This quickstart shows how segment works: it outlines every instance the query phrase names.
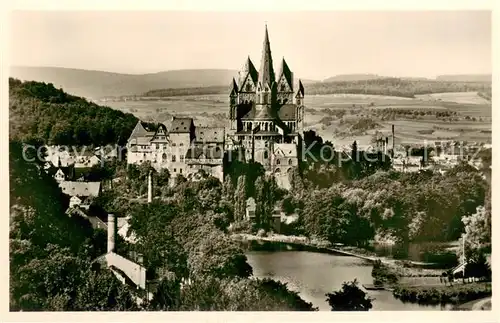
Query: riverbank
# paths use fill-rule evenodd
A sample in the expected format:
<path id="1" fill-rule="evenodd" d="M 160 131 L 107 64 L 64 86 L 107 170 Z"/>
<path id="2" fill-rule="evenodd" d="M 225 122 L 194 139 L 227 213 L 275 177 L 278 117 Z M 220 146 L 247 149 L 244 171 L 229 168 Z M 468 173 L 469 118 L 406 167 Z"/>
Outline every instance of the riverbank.
<path id="1" fill-rule="evenodd" d="M 432 283 L 441 276 L 443 269 L 432 269 L 433 263 L 422 262 L 407 260 L 397 260 L 389 257 L 379 256 L 374 252 L 369 250 L 357 247 L 338 244 L 333 245 L 327 241 L 311 239 L 300 236 L 290 236 L 274 234 L 267 236 L 259 236 L 243 233 L 232 234 L 231 238 L 244 244 L 246 243 L 249 248 L 258 248 L 261 250 L 276 248 L 276 244 L 284 244 L 294 250 L 300 250 L 324 253 L 337 254 L 359 258 L 373 263 L 379 261 L 390 268 L 397 276 L 403 278 L 403 283 L 410 283 L 418 277 L 435 277 L 432 281 Z"/>
<path id="2" fill-rule="evenodd" d="M 455 304 L 453 305 L 464 304 L 458 307 L 467 310 L 472 310 L 475 303 L 484 298 L 491 297 L 492 289 L 491 283 L 472 283 L 470 284 L 457 284 L 450 286 L 434 286 L 430 287 L 426 286 L 396 286 L 392 294 L 397 298 L 405 302 L 424 304 Z M 469 306 L 465 304 L 472 301 L 475 301 Z"/>

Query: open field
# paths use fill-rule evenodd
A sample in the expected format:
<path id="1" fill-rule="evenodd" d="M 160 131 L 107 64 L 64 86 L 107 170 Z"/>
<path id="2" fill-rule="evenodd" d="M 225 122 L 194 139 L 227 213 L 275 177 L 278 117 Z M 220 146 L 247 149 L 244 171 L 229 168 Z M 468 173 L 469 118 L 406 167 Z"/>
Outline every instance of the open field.
<path id="1" fill-rule="evenodd" d="M 416 98 L 419 99 L 429 101 L 444 101 L 460 103 L 469 104 L 489 104 L 489 101 L 477 95 L 477 92 L 450 92 L 446 93 L 437 93 L 420 95 L 416 95 Z"/>
<path id="2" fill-rule="evenodd" d="M 422 96 L 415 99 L 384 96 L 344 94 L 306 96 L 306 130 L 315 130 L 326 140 L 330 140 L 336 145 L 350 145 L 355 139 L 361 146 L 369 144 L 374 133 L 378 131 L 386 136 L 390 136 L 391 124 L 395 124 L 396 134 L 396 144 L 444 140 L 450 139 L 483 142 L 491 142 L 492 121 L 491 103 L 478 96 L 474 91 L 464 93 L 445 93 Z M 212 125 L 223 126 L 227 124 L 226 116 L 228 111 L 229 98 L 225 95 L 204 95 L 202 96 L 177 96 L 160 100 L 140 101 L 106 102 L 107 106 L 126 112 L 130 112 L 145 121 L 162 122 L 168 124 L 173 115 L 193 116 L 197 125 Z M 376 124 L 376 128 L 364 130 L 362 127 L 353 132 L 351 128 L 361 118 L 369 118 Z M 394 117 L 386 118 L 383 113 L 390 114 L 391 109 L 401 112 L 407 109 L 410 115 L 398 114 Z M 453 117 L 437 117 L 436 113 L 449 112 Z M 423 114 L 413 116 L 412 112 Z"/>

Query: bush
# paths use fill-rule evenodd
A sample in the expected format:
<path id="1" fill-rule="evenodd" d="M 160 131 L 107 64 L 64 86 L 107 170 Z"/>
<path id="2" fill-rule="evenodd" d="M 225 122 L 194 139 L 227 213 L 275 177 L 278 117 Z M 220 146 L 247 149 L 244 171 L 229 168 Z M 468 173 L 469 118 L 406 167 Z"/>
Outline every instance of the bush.
<path id="1" fill-rule="evenodd" d="M 376 285 L 389 284 L 394 284 L 398 282 L 398 278 L 396 274 L 391 271 L 389 267 L 383 264 L 380 260 L 376 260 L 374 263 L 372 270 L 372 276 L 374 279 L 374 284 Z"/>
<path id="2" fill-rule="evenodd" d="M 327 298 L 327 301 L 331 307 L 331 311 L 369 311 L 372 307 L 372 299 L 366 296 L 366 293 L 357 286 L 358 282 L 355 280 L 351 282 L 344 282 L 341 290 L 331 293 L 326 294 Z"/>
<path id="3" fill-rule="evenodd" d="M 487 283 L 475 283 L 471 284 L 463 284 L 450 286 L 434 287 L 414 287 L 398 286 L 393 291 L 393 296 L 405 302 L 409 302 L 423 304 L 456 304 L 463 303 L 484 297 L 491 296 L 492 291 L 491 284 Z"/>

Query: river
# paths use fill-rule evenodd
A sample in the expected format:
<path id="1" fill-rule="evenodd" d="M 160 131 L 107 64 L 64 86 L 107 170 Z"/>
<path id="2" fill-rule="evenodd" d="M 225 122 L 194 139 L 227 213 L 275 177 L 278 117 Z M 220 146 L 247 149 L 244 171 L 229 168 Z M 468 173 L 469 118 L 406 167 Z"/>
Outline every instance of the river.
<path id="1" fill-rule="evenodd" d="M 248 263 L 252 266 L 255 277 L 262 278 L 268 277 L 288 284 L 289 288 L 297 292 L 305 300 L 312 303 L 322 311 L 330 311 L 325 294 L 331 292 L 339 290 L 343 282 L 358 279 L 360 289 L 362 284 L 373 284 L 371 274 L 372 266 L 370 262 L 351 256 L 336 255 L 306 251 L 247 251 Z M 435 310 L 443 310 L 449 307 L 419 305 L 410 303 L 404 303 L 393 297 L 391 291 L 379 290 L 371 290 L 366 293 L 374 299 L 372 310 L 379 311 L 389 310 L 394 311 Z"/>

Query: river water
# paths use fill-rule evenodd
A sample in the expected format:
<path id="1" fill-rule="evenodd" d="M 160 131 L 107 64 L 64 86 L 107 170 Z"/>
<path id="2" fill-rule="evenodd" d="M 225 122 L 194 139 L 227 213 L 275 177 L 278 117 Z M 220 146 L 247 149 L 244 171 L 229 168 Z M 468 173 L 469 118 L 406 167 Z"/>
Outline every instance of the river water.
<path id="1" fill-rule="evenodd" d="M 360 284 L 372 284 L 374 280 L 371 276 L 372 264 L 366 261 L 355 257 L 303 251 L 247 251 L 248 263 L 252 266 L 255 277 L 262 278 L 268 277 L 288 284 L 289 289 L 296 291 L 305 300 L 312 303 L 322 311 L 330 311 L 325 294 L 331 292 L 339 290 L 343 282 L 357 279 L 360 288 L 364 289 Z M 404 303 L 393 297 L 392 292 L 381 290 L 371 290 L 366 293 L 374 299 L 372 310 L 385 311 L 443 310 L 448 309 L 441 306 L 430 306 L 408 303 Z"/>

